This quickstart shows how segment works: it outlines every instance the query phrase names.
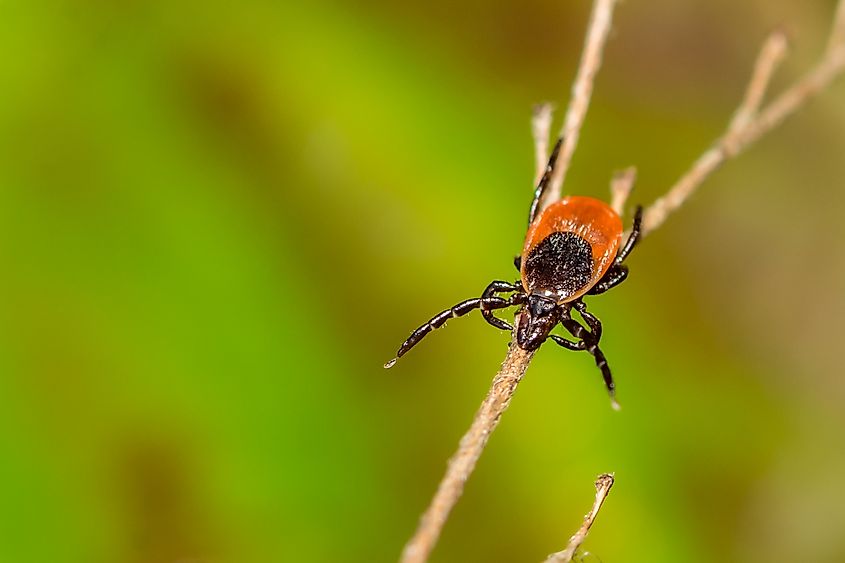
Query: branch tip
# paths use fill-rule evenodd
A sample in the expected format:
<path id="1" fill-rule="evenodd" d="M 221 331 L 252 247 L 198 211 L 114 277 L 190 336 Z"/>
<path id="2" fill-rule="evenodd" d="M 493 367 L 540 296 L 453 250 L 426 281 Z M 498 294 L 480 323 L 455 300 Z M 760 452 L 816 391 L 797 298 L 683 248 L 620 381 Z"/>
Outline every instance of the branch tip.
<path id="1" fill-rule="evenodd" d="M 788 44 L 787 36 L 783 29 L 779 28 L 771 32 L 761 48 L 755 63 L 751 78 L 748 83 L 743 101 L 736 111 L 727 131 L 727 136 L 737 135 L 756 117 L 773 75 L 784 58 L 787 52 Z"/>
<path id="2" fill-rule="evenodd" d="M 595 498 L 593 505 L 589 513 L 584 517 L 584 521 L 580 528 L 570 539 L 566 548 L 562 551 L 550 554 L 544 563 L 571 563 L 575 553 L 586 538 L 607 496 L 615 481 L 614 473 L 603 473 L 596 478 L 595 485 L 596 491 Z"/>

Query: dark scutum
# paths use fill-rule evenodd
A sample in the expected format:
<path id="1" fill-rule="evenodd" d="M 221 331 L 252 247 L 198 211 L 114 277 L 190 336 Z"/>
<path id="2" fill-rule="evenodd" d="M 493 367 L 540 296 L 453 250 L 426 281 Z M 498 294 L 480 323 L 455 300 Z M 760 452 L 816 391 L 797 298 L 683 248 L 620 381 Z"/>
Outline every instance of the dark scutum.
<path id="1" fill-rule="evenodd" d="M 532 249 L 525 264 L 526 281 L 531 292 L 553 291 L 563 298 L 572 295 L 588 284 L 592 277 L 594 265 L 591 246 L 586 240 L 571 232 L 554 232 Z"/>

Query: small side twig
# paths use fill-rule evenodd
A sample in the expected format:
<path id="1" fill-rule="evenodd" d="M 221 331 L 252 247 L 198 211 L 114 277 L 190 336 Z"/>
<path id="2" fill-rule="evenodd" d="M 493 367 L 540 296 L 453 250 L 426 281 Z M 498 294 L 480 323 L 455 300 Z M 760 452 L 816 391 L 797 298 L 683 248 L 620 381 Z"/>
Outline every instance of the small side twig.
<path id="1" fill-rule="evenodd" d="M 591 510 L 584 518 L 584 522 L 577 532 L 571 537 L 567 546 L 564 550 L 549 555 L 545 563 L 570 563 L 576 551 L 585 540 L 610 490 L 614 483 L 614 478 L 613 474 L 603 474 L 599 475 L 595 483 L 596 491 L 595 499 Z"/>
<path id="2" fill-rule="evenodd" d="M 621 217 L 624 213 L 624 207 L 635 183 L 637 171 L 635 167 L 630 167 L 615 174 L 611 181 L 611 208 Z"/>
<path id="3" fill-rule="evenodd" d="M 788 44 L 786 34 L 779 29 L 768 36 L 759 54 L 742 103 L 736 112 L 728 128 L 728 134 L 735 134 L 745 128 L 758 112 L 772 77 L 777 68 L 786 55 Z"/>

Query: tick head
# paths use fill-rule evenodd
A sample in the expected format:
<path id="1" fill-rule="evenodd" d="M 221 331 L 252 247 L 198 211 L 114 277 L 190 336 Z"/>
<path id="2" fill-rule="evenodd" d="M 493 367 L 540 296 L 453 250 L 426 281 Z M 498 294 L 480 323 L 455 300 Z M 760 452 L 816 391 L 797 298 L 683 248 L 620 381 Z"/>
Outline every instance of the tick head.
<path id="1" fill-rule="evenodd" d="M 528 297 L 528 303 L 519 318 L 517 329 L 517 342 L 521 349 L 530 351 L 538 348 L 546 339 L 550 331 L 560 321 L 560 310 L 555 301 L 543 296 L 533 294 Z"/>

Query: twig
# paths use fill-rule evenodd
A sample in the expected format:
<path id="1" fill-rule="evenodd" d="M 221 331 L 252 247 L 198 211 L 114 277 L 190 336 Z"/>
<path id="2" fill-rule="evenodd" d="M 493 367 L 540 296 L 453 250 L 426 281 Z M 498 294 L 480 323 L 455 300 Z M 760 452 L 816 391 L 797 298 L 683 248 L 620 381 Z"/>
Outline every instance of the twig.
<path id="1" fill-rule="evenodd" d="M 532 135 L 535 146 L 535 166 L 534 187 L 538 184 L 546 168 L 549 155 L 549 138 L 553 113 L 553 106 L 549 103 L 543 103 L 535 106 L 531 121 Z"/>
<path id="2" fill-rule="evenodd" d="M 735 146 L 729 156 L 733 156 L 754 142 L 777 126 L 785 119 L 797 110 L 813 96 L 821 91 L 845 71 L 845 43 L 836 49 L 830 52 L 828 56 L 801 79 L 770 103 L 746 129 L 737 135 Z"/>
<path id="3" fill-rule="evenodd" d="M 469 429 L 462 438 L 457 451 L 449 462 L 447 470 L 429 507 L 423 515 L 419 526 L 415 534 L 407 544 L 400 560 L 405 563 L 420 563 L 426 561 L 436 543 L 450 512 L 462 494 L 464 485 L 471 474 L 491 434 L 496 427 L 502 414 L 506 410 L 519 383 L 522 379 L 534 352 L 528 352 L 516 345 L 514 340 L 510 345 L 507 355 Z"/>
<path id="4" fill-rule="evenodd" d="M 590 512 L 584 517 L 584 522 L 577 532 L 572 536 L 566 548 L 562 551 L 550 554 L 544 563 L 570 563 L 576 551 L 585 540 L 593 523 L 594 522 L 605 499 L 614 483 L 614 476 L 610 474 L 599 475 L 595 483 L 596 490 L 596 494 L 593 506 Z"/>
<path id="5" fill-rule="evenodd" d="M 509 345 L 509 351 L 485 399 L 475 417 L 470 428 L 461 440 L 457 451 L 450 461 L 446 472 L 414 535 L 405 546 L 400 563 L 421 563 L 427 560 L 437 541 L 449 514 L 462 493 L 464 484 L 469 478 L 483 450 L 501 415 L 507 407 L 533 356 L 533 352 L 526 352 L 517 345 L 514 335 Z M 562 133 L 565 139 L 556 172 L 557 189 L 550 189 L 552 196 L 545 199 L 546 204 L 559 198 L 565 170 L 574 151 L 580 129 L 589 104 L 594 77 L 600 65 L 601 53 L 607 37 L 616 0 L 595 0 L 587 33 L 583 52 L 573 89 L 573 96 L 568 107 Z M 551 106 L 541 106 L 532 123 L 538 171 L 545 169 L 548 149 L 548 132 L 551 120 Z M 544 129 L 546 133 L 541 141 Z"/>
<path id="6" fill-rule="evenodd" d="M 595 0 L 580 64 L 572 90 L 572 96 L 560 134 L 564 140 L 555 170 L 548 190 L 540 204 L 540 210 L 560 199 L 563 182 L 579 139 L 579 135 L 589 106 L 595 76 L 601 66 L 603 50 L 611 27 L 612 15 L 617 0 Z"/>
<path id="7" fill-rule="evenodd" d="M 633 188 L 636 177 L 637 171 L 635 167 L 630 167 L 615 174 L 611 181 L 611 207 L 619 216 L 623 215 L 625 204 Z"/>
<path id="8" fill-rule="evenodd" d="M 788 44 L 786 35 L 783 31 L 779 30 L 770 34 L 764 44 L 758 57 L 742 103 L 736 112 L 728 128 L 728 134 L 735 134 L 745 128 L 758 112 L 772 76 L 786 54 Z"/>
<path id="9" fill-rule="evenodd" d="M 820 62 L 795 83 L 761 110 L 757 111 L 773 71 L 783 54 L 785 40 L 779 30 L 770 36 L 761 50 L 744 100 L 727 130 L 662 197 L 657 200 L 645 211 L 643 219 L 643 235 L 648 234 L 660 226 L 671 213 L 678 209 L 709 175 L 728 159 L 734 157 L 765 134 L 769 132 L 806 103 L 811 97 L 821 91 L 845 70 L 845 35 L 843 31 L 845 15 L 845 0 L 840 0 L 837 15 L 831 34 L 830 47 Z"/>

